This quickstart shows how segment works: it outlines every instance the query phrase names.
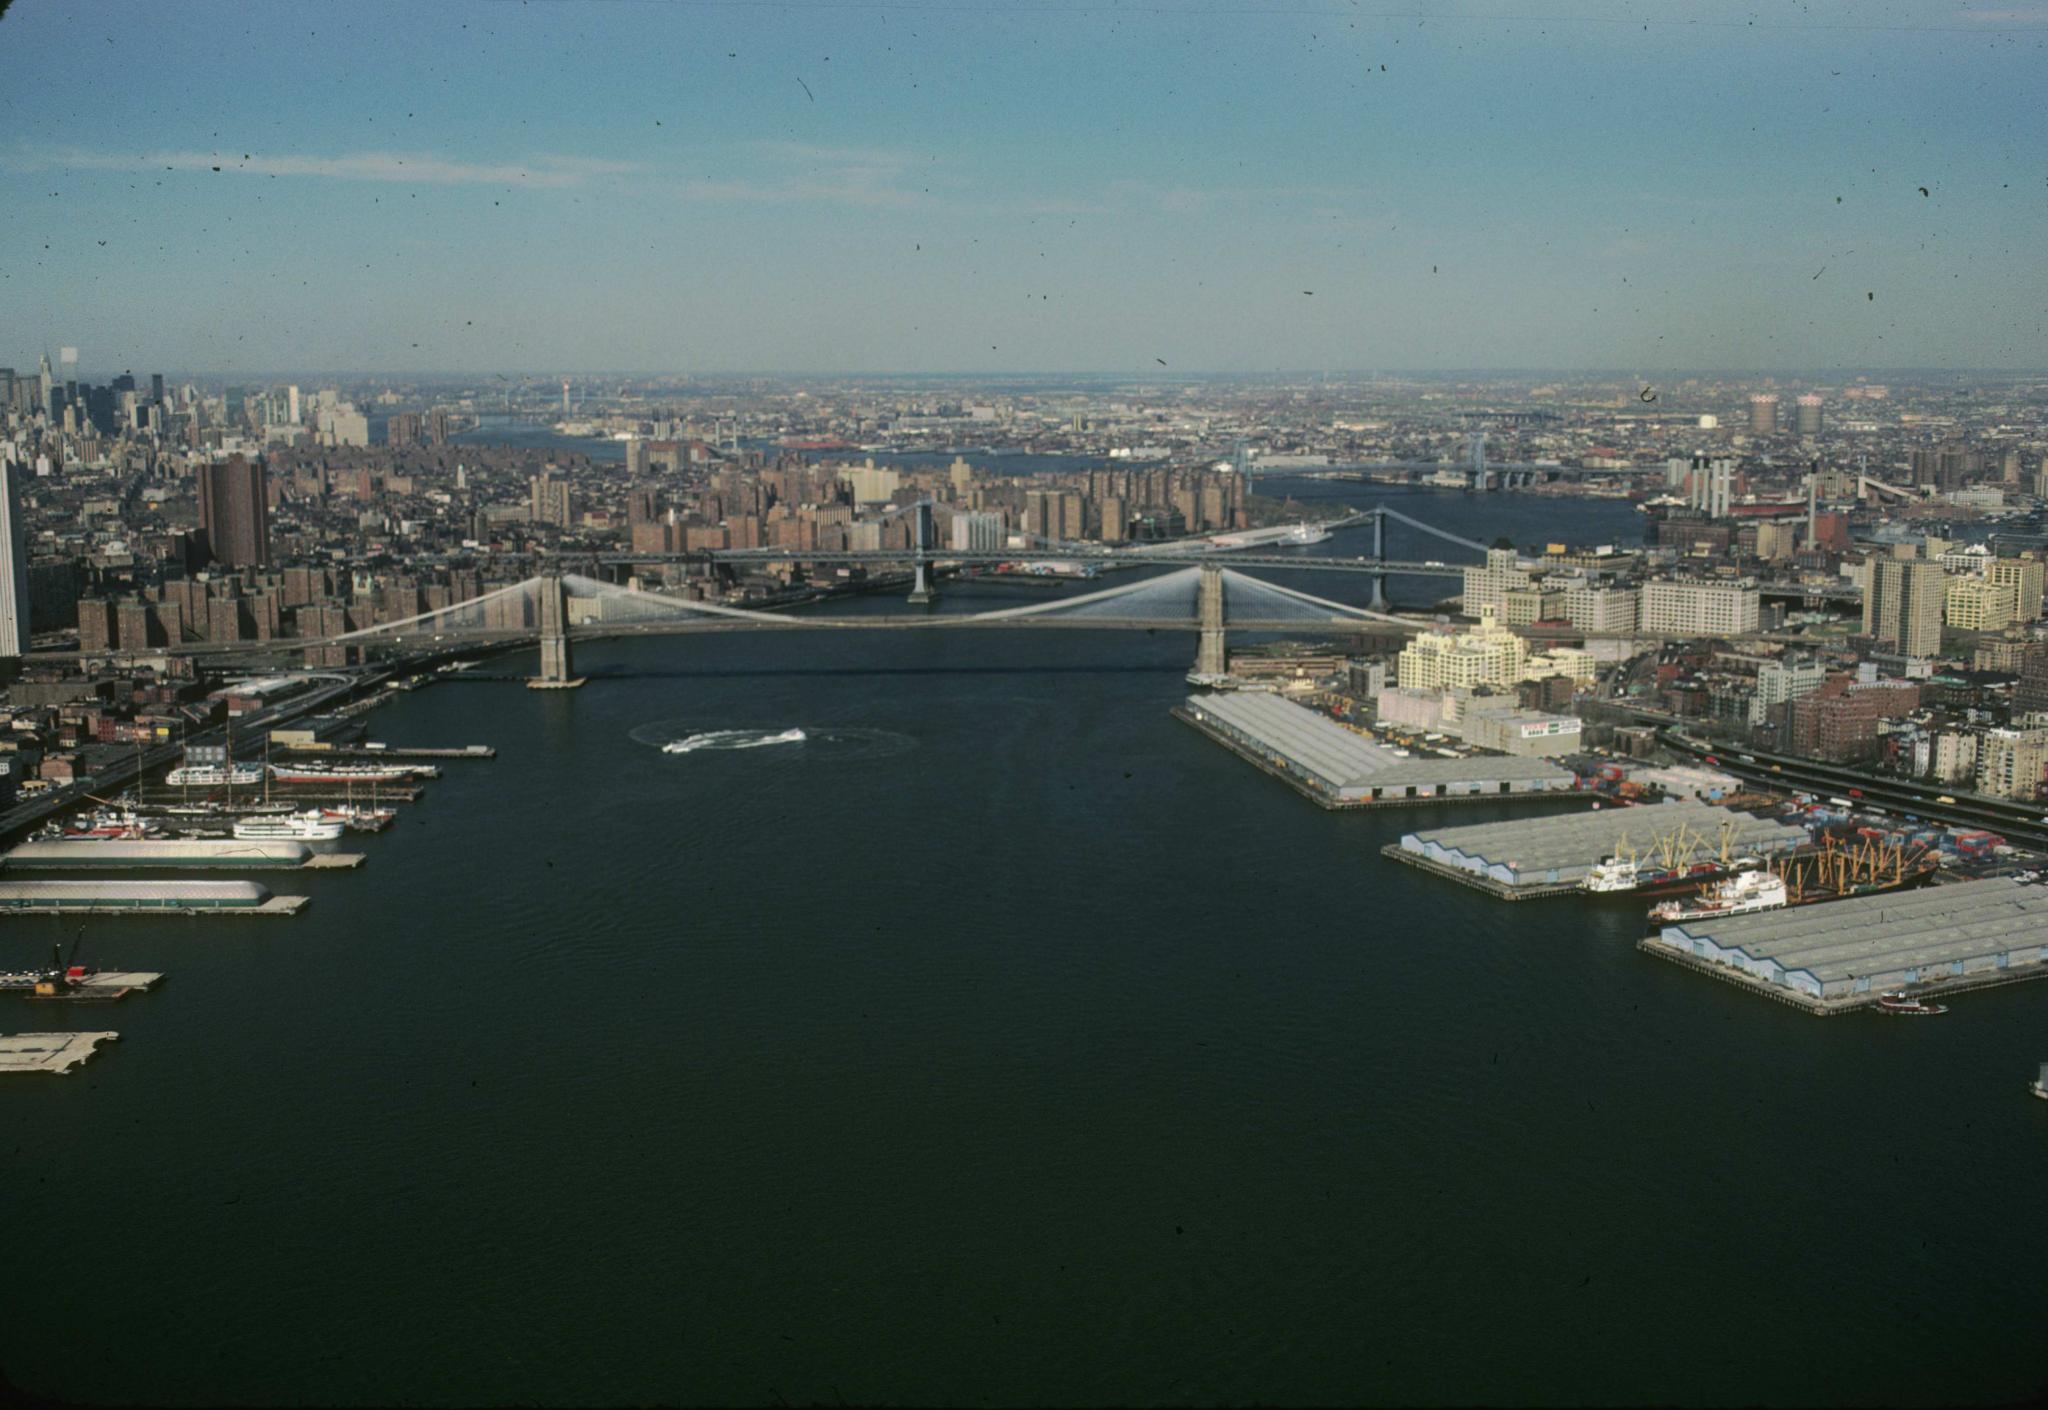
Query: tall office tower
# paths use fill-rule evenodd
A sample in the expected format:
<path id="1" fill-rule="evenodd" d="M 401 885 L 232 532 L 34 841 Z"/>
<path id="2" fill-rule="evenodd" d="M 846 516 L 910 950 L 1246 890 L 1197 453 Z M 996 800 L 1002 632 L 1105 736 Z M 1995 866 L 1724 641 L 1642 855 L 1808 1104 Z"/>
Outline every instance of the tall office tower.
<path id="1" fill-rule="evenodd" d="M 27 549 L 20 486 L 23 467 L 0 457 L 0 516 L 5 516 L 0 528 L 0 593 L 0 658 L 18 658 L 25 653 L 29 639 L 30 608 L 27 567 Z"/>
<path id="2" fill-rule="evenodd" d="M 262 465 L 237 454 L 225 462 L 200 466 L 197 472 L 201 526 L 210 556 L 225 567 L 267 566 L 270 555 L 266 474 Z"/>
<path id="3" fill-rule="evenodd" d="M 552 470 L 543 474 L 530 477 L 530 517 L 533 522 L 550 524 L 566 530 L 572 523 L 572 506 L 569 481 Z"/>
<path id="4" fill-rule="evenodd" d="M 38 408 L 47 415 L 53 414 L 53 402 L 54 380 L 48 353 L 41 354 L 39 369 L 39 395 Z"/>
<path id="5" fill-rule="evenodd" d="M 562 383 L 562 410 L 565 417 L 571 413 L 571 382 L 565 378 Z"/>
<path id="6" fill-rule="evenodd" d="M 659 492 L 655 487 L 637 486 L 629 489 L 627 496 L 627 514 L 629 527 L 636 527 L 657 522 L 659 514 Z"/>
<path id="7" fill-rule="evenodd" d="M 1750 397 L 1750 429 L 1752 434 L 1761 435 L 1775 434 L 1778 428 L 1778 414 L 1779 398 L 1774 394 L 1755 394 Z"/>
<path id="8" fill-rule="evenodd" d="M 1874 560 L 1865 605 L 1865 632 L 1877 639 L 1892 643 L 1907 656 L 1928 657 L 1939 652 L 1947 575 L 1939 563 L 1923 560 L 1886 559 Z"/>
<path id="9" fill-rule="evenodd" d="M 1812 394 L 1798 396 L 1796 404 L 1796 429 L 1800 436 L 1816 436 L 1821 433 L 1823 422 L 1823 402 L 1820 396 Z"/>
<path id="10" fill-rule="evenodd" d="M 13 408 L 16 380 L 14 370 L 10 367 L 0 368 L 0 414 L 4 414 Z"/>
<path id="11" fill-rule="evenodd" d="M 152 373 L 150 379 L 150 398 L 152 402 L 161 405 L 165 399 L 165 387 L 163 373 Z"/>
<path id="12" fill-rule="evenodd" d="M 295 384 L 286 388 L 286 411 L 287 423 L 294 426 L 302 424 L 303 418 L 300 390 Z"/>
<path id="13" fill-rule="evenodd" d="M 439 446 L 447 444 L 451 433 L 450 415 L 444 408 L 434 408 L 428 415 L 428 440 L 431 445 Z"/>

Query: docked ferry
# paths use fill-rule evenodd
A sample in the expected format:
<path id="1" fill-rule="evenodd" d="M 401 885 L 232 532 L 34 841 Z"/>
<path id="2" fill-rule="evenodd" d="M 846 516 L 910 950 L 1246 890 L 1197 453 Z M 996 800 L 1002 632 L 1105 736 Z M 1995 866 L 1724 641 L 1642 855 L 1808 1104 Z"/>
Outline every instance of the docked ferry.
<path id="1" fill-rule="evenodd" d="M 423 765 L 337 763 L 333 764 L 310 764 L 270 765 L 270 774 L 277 782 L 292 784 L 358 784 L 399 783 L 415 777 L 434 777 L 439 771 L 431 766 Z"/>
<path id="2" fill-rule="evenodd" d="M 312 842 L 337 840 L 342 836 L 345 827 L 341 821 L 328 818 L 318 809 L 278 816 L 251 816 L 238 819 L 233 826 L 233 835 L 236 840 Z"/>
<path id="3" fill-rule="evenodd" d="M 1651 908 L 1650 920 L 1663 924 L 1744 914 L 1782 908 L 1788 904 L 1788 889 L 1783 879 L 1767 871 L 1746 871 L 1725 878 L 1717 884 L 1704 888 L 1696 899 L 1671 899 Z"/>
<path id="4" fill-rule="evenodd" d="M 183 765 L 170 771 L 164 779 L 167 784 L 174 787 L 239 787 L 260 785 L 264 778 L 263 766 L 258 763 L 232 763 L 225 765 Z"/>

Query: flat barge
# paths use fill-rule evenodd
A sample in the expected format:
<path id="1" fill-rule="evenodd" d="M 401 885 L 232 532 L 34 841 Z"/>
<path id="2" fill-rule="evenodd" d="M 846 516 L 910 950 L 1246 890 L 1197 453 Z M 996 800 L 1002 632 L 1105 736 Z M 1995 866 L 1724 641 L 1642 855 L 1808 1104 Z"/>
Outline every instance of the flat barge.
<path id="1" fill-rule="evenodd" d="M 158 881 L 103 880 L 87 881 L 0 881 L 0 915 L 140 915 L 277 916 L 297 914 L 311 899 L 304 896 L 278 896 L 255 882 L 170 879 Z"/>
<path id="2" fill-rule="evenodd" d="M 320 852 L 299 841 L 277 841 L 166 839 L 63 839 L 29 841 L 0 856 L 0 863 L 10 870 L 116 870 L 170 868 L 238 871 L 265 869 L 353 869 L 364 864 L 364 854 Z"/>
<path id="3" fill-rule="evenodd" d="M 62 1075 L 94 1057 L 99 1044 L 119 1040 L 117 1032 L 54 1032 L 0 1035 L 0 1074 L 12 1072 L 46 1072 Z"/>
<path id="4" fill-rule="evenodd" d="M 74 977 L 66 976 L 54 984 L 44 983 L 52 976 L 47 972 L 0 972 L 0 994 L 17 994 L 37 1001 L 104 1002 L 116 1001 L 132 993 L 147 993 L 165 977 L 161 972 L 95 971 Z M 39 986 L 54 991 L 39 993 Z"/>

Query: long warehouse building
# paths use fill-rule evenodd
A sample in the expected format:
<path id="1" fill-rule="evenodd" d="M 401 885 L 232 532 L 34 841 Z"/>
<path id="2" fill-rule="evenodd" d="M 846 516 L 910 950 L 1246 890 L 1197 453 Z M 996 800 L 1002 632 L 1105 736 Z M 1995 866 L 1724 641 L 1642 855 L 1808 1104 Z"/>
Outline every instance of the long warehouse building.
<path id="1" fill-rule="evenodd" d="M 1641 943 L 1645 951 L 1687 961 L 1719 977 L 1752 982 L 1821 1014 L 1865 1005 L 1887 990 L 1913 986 L 1968 988 L 2048 973 L 2048 886 L 2011 879 L 1993 879 L 1667 926 Z"/>
<path id="2" fill-rule="evenodd" d="M 1317 712 L 1269 693 L 1190 696 L 1176 715 L 1327 806 L 1339 807 L 1569 793 L 1576 783 L 1573 773 L 1541 758 L 1497 755 L 1444 758 L 1407 757 L 1342 727 Z"/>
<path id="3" fill-rule="evenodd" d="M 1805 828 L 1701 802 L 1688 801 L 1596 812 L 1524 818 L 1404 834 L 1397 845 L 1399 860 L 1417 859 L 1494 885 L 1485 889 L 1576 886 L 1601 859 L 1629 849 L 1654 865 L 1666 840 L 1686 861 L 1718 856 L 1725 842 L 1730 855 L 1774 856 L 1792 851 L 1809 840 Z"/>

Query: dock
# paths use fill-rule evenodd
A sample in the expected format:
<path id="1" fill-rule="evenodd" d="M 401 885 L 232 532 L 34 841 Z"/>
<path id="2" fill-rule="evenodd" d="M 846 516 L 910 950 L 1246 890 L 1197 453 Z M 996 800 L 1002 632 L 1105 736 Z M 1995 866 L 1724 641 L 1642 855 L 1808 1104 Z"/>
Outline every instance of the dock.
<path id="1" fill-rule="evenodd" d="M 64 1075 L 93 1057 L 99 1044 L 118 1040 L 118 1032 L 39 1033 L 0 1035 L 0 1072 L 45 1072 Z"/>
<path id="2" fill-rule="evenodd" d="M 2001 878 L 1669 925 L 1638 942 L 1638 950 L 1821 1017 L 1872 1007 L 1887 990 L 1904 990 L 1918 998 L 1938 1001 L 1949 995 L 2048 976 L 2048 885 Z"/>
<path id="3" fill-rule="evenodd" d="M 1409 833 L 1381 850 L 1386 857 L 1505 900 L 1524 900 L 1584 893 L 1579 884 L 1598 861 L 1619 851 L 1626 840 L 1653 865 L 1660 839 L 1688 839 L 1674 846 L 1681 862 L 1695 859 L 1697 847 L 1717 849 L 1725 839 L 1731 855 L 1780 856 L 1808 842 L 1805 828 L 1700 802 L 1679 802 L 1519 819 Z"/>
<path id="4" fill-rule="evenodd" d="M 1574 774 L 1545 759 L 1512 755 L 1475 755 L 1456 759 L 1408 757 L 1349 730 L 1316 711 L 1269 694 L 1191 696 L 1170 714 L 1326 809 L 1414 806 L 1469 801 L 1577 800 Z"/>

